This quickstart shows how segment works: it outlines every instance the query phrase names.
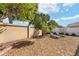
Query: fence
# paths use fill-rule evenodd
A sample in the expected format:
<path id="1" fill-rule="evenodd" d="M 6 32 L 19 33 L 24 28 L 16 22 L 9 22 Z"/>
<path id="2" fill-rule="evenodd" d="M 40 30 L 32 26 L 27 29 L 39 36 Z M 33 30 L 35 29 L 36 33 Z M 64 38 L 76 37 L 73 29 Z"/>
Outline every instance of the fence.
<path id="1" fill-rule="evenodd" d="M 27 39 L 27 26 L 14 25 L 10 24 L 0 24 L 0 43 L 5 43 L 11 41 L 23 39 Z M 29 29 L 29 38 L 32 38 L 34 34 L 35 29 L 31 27 Z M 40 29 L 39 35 L 42 35 L 42 31 Z"/>

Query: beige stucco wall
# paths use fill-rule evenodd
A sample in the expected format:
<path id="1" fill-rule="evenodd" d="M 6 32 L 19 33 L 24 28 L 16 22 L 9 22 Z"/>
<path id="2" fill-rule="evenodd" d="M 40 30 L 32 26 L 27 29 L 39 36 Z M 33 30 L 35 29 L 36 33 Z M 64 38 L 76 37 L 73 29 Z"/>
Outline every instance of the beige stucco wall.
<path id="1" fill-rule="evenodd" d="M 27 27 L 25 26 L 12 25 L 5 25 L 4 30 L 5 28 L 6 30 L 4 32 L 0 33 L 0 43 L 3 43 L 11 41 L 23 39 L 27 39 Z M 33 36 L 34 32 L 35 29 L 30 27 L 29 30 L 29 37 L 31 38 Z M 0 24 L 0 28 L 2 28 L 4 25 Z M 41 30 L 40 33 L 42 36 Z"/>

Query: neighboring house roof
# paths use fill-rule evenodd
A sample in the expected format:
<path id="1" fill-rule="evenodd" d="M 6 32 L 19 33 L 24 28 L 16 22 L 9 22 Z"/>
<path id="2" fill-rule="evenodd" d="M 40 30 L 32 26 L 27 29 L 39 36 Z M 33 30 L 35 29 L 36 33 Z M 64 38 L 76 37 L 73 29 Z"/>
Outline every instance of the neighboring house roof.
<path id="1" fill-rule="evenodd" d="M 79 27 L 79 22 L 77 22 L 75 23 L 69 24 L 68 27 Z"/>

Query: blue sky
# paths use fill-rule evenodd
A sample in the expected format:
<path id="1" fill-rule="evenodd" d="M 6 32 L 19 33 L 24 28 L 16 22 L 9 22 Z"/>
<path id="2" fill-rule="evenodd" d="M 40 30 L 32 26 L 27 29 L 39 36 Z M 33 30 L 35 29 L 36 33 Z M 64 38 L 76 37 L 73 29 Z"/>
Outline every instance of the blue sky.
<path id="1" fill-rule="evenodd" d="M 38 12 L 46 14 L 49 14 L 51 18 L 52 19 L 56 21 L 59 25 L 66 26 L 69 24 L 76 22 L 79 22 L 79 3 L 50 3 L 46 4 L 42 3 L 44 4 L 39 4 L 39 7 Z"/>

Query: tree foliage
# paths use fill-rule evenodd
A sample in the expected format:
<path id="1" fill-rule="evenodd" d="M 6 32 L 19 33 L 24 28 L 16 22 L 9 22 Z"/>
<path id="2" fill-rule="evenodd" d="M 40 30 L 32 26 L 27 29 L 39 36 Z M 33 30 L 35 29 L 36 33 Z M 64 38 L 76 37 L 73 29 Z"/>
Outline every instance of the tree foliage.
<path id="1" fill-rule="evenodd" d="M 58 27 L 58 24 L 53 20 L 52 20 L 48 22 L 49 29 L 51 30 L 56 27 Z"/>
<path id="2" fill-rule="evenodd" d="M 49 15 L 44 14 L 40 13 L 42 14 L 36 14 L 34 21 L 34 24 L 35 28 L 43 29 L 44 28 L 47 26 L 47 22 L 48 22 L 50 18 Z"/>
<path id="3" fill-rule="evenodd" d="M 0 9 L 3 13 L 4 16 L 8 16 L 11 21 L 15 18 L 17 18 L 19 20 L 24 21 L 28 20 L 30 23 L 34 18 L 36 12 L 37 12 L 38 6 L 35 2 L 34 4 L 32 3 L 1 3 L 0 5 Z"/>
<path id="4" fill-rule="evenodd" d="M 40 29 L 42 29 L 44 33 L 45 32 L 49 32 L 54 28 L 58 26 L 58 24 L 53 20 L 50 21 L 50 16 L 48 14 L 44 14 L 40 13 L 42 14 L 36 14 L 34 21 L 34 27 Z"/>
<path id="5" fill-rule="evenodd" d="M 34 21 L 34 27 L 40 29 L 44 32 L 48 32 L 49 30 L 47 21 L 48 22 L 50 18 L 51 17 L 47 14 L 46 14 L 40 13 L 42 14 L 36 14 Z"/>

